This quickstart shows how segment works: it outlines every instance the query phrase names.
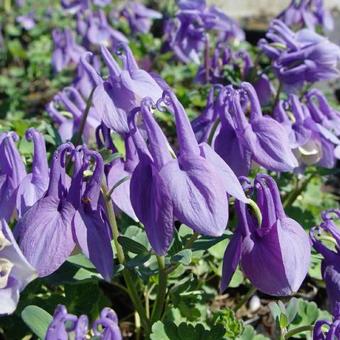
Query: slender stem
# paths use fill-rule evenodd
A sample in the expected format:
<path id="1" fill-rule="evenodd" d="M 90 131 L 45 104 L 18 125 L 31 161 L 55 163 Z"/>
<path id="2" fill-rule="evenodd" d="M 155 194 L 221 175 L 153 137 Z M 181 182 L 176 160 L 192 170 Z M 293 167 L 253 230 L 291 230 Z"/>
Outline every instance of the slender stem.
<path id="1" fill-rule="evenodd" d="M 120 284 L 113 281 L 110 283 L 114 286 L 115 286 L 123 291 L 127 294 L 129 294 L 129 292 L 127 288 Z"/>
<path id="2" fill-rule="evenodd" d="M 236 306 L 234 310 L 234 312 L 237 312 L 243 305 L 247 303 L 250 298 L 254 295 L 257 289 L 256 288 L 252 286 L 251 288 L 241 300 Z"/>
<path id="3" fill-rule="evenodd" d="M 135 319 L 136 331 L 136 340 L 140 340 L 141 332 L 141 322 L 139 314 L 136 311 L 135 315 Z"/>
<path id="4" fill-rule="evenodd" d="M 220 118 L 217 118 L 212 127 L 210 133 L 208 137 L 207 143 L 211 146 L 212 144 L 215 133 L 220 122 Z"/>
<path id="5" fill-rule="evenodd" d="M 289 339 L 291 337 L 300 333 L 309 331 L 310 333 L 313 329 L 313 327 L 312 325 L 309 325 L 305 326 L 301 326 L 293 329 L 287 332 L 283 337 L 283 339 Z"/>
<path id="6" fill-rule="evenodd" d="M 199 234 L 195 232 L 194 232 L 190 238 L 185 244 L 184 248 L 186 249 L 190 249 L 195 241 L 196 241 L 199 236 Z"/>
<path id="7" fill-rule="evenodd" d="M 281 82 L 280 81 L 279 85 L 276 95 L 273 107 L 273 111 L 275 109 L 280 99 L 280 95 L 282 91 L 283 86 Z"/>
<path id="8" fill-rule="evenodd" d="M 110 199 L 112 194 L 115 189 L 130 178 L 130 176 L 125 176 L 116 183 L 113 186 L 108 192 L 107 194 L 107 198 Z"/>
<path id="9" fill-rule="evenodd" d="M 289 207 L 294 203 L 297 198 L 306 188 L 315 175 L 315 173 L 313 173 L 305 179 L 301 184 L 297 186 L 297 188 L 286 197 L 283 202 L 283 206 L 285 209 Z"/>
<path id="10" fill-rule="evenodd" d="M 128 292 L 133 304 L 141 319 L 142 324 L 145 329 L 146 334 L 150 334 L 150 325 L 144 307 L 136 289 L 135 282 L 129 269 L 125 267 L 123 271 L 123 275 L 127 288 Z M 117 222 L 115 216 L 111 199 L 107 199 L 107 187 L 105 183 L 102 183 L 102 190 L 105 198 L 104 200 L 105 208 L 107 216 L 112 232 L 118 260 L 120 264 L 125 264 L 125 257 L 124 252 L 121 246 L 118 241 L 119 233 Z"/>
<path id="11" fill-rule="evenodd" d="M 251 206 L 256 217 L 259 225 L 260 227 L 262 224 L 262 215 L 260 209 L 256 203 L 256 202 L 250 199 L 248 199 L 248 204 Z"/>
<path id="12" fill-rule="evenodd" d="M 166 296 L 167 278 L 167 274 L 165 268 L 165 257 L 163 256 L 157 256 L 157 260 L 159 268 L 159 275 L 158 288 L 157 295 L 155 303 L 153 307 L 151 318 L 151 324 L 152 324 L 160 319 L 163 312 Z"/>
<path id="13" fill-rule="evenodd" d="M 4 0 L 4 9 L 5 13 L 10 13 L 11 11 L 11 0 Z"/>
<path id="14" fill-rule="evenodd" d="M 86 103 L 86 107 L 84 112 L 82 116 L 78 132 L 76 134 L 74 141 L 74 145 L 76 146 L 80 144 L 88 116 L 92 104 L 92 100 L 94 92 L 96 88 L 93 88 L 88 98 Z"/>
<path id="15" fill-rule="evenodd" d="M 150 306 L 149 291 L 148 286 L 146 286 L 144 294 L 145 300 L 145 308 L 147 317 L 150 318 Z"/>

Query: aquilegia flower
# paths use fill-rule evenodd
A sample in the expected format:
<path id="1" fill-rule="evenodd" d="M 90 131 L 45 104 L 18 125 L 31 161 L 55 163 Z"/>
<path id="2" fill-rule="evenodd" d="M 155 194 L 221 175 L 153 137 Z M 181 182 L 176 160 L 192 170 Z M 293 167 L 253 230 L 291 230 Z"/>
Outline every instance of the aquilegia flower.
<path id="1" fill-rule="evenodd" d="M 313 340 L 335 340 L 340 338 L 340 311 L 338 310 L 337 310 L 333 317 L 333 321 L 325 320 L 318 320 L 315 324 L 313 330 Z"/>
<path id="2" fill-rule="evenodd" d="M 14 213 L 16 206 L 16 200 L 18 188 L 20 184 L 26 175 L 26 169 L 15 143 L 19 139 L 15 132 L 5 132 L 0 135 L 0 193 L 1 197 L 0 204 L 0 218 L 4 219 L 8 222 Z"/>
<path id="3" fill-rule="evenodd" d="M 68 143 L 60 146 L 54 154 L 50 171 L 49 187 L 45 195 L 40 199 L 24 214 L 15 227 L 15 234 L 21 248 L 28 261 L 35 267 L 40 277 L 49 275 L 58 269 L 72 252 L 77 245 L 96 267 L 105 280 L 110 280 L 113 267 L 113 255 L 111 245 L 111 237 L 106 217 L 104 217 L 102 209 L 98 204 L 100 193 L 100 187 L 103 176 L 104 165 L 101 156 L 97 153 L 81 147 L 74 149 L 72 144 Z M 65 159 L 67 154 L 74 159 L 74 171 L 71 182 L 66 174 Z M 96 162 L 91 178 L 84 184 L 83 173 L 89 166 L 91 158 Z"/>
<path id="4" fill-rule="evenodd" d="M 227 192 L 242 200 L 247 200 L 236 177 L 230 169 L 208 145 L 199 146 L 185 111 L 172 92 L 165 91 L 163 95 L 163 102 L 175 116 L 177 134 L 180 148 L 178 158 L 174 159 L 169 151 L 170 147 L 166 138 L 153 116 L 151 111 L 152 103 L 150 98 L 143 99 L 140 109 L 144 122 L 149 145 L 145 143 L 135 122 L 135 116 L 139 109 L 134 110 L 130 115 L 129 127 L 138 152 L 140 160 L 132 175 L 130 188 L 132 205 L 137 216 L 144 225 L 150 242 L 157 254 L 165 254 L 172 240 L 174 228 L 174 220 L 177 219 L 197 232 L 207 235 L 216 236 L 221 235 L 226 227 L 228 219 L 228 207 Z"/>
<path id="5" fill-rule="evenodd" d="M 83 36 L 84 40 L 84 45 L 88 48 L 90 48 L 90 45 L 103 45 L 109 47 L 116 48 L 120 43 L 124 43 L 128 44 L 128 39 L 124 35 L 124 34 L 116 30 L 108 23 L 104 10 L 100 10 L 96 12 L 90 12 L 86 13 L 82 16 L 78 16 L 77 19 L 78 32 Z"/>
<path id="6" fill-rule="evenodd" d="M 271 24 L 268 32 L 266 35 L 267 39 L 261 39 L 259 43 L 261 49 L 273 60 L 273 64 L 275 71 L 281 82 L 287 86 L 293 87 L 300 86 L 305 82 L 311 83 L 322 80 L 329 80 L 339 77 L 340 73 L 338 69 L 338 65 L 340 58 L 340 47 L 330 41 L 326 38 L 308 29 L 303 29 L 295 33 L 288 28 L 282 21 L 275 19 Z"/>
<path id="7" fill-rule="evenodd" d="M 45 340 L 66 340 L 70 337 L 74 338 L 77 340 L 82 340 L 86 339 L 89 332 L 88 325 L 88 317 L 85 315 L 78 316 L 68 313 L 66 307 L 62 305 L 58 305 L 54 312 L 53 319 L 48 328 L 45 338 Z M 115 312 L 107 307 L 100 312 L 100 316 L 93 323 L 92 331 L 96 338 L 108 340 L 121 340 L 122 338 L 118 323 L 118 318 Z"/>
<path id="8" fill-rule="evenodd" d="M 322 212 L 322 217 L 323 221 L 318 228 L 317 226 L 311 230 L 310 235 L 315 250 L 323 256 L 321 268 L 322 277 L 325 282 L 329 302 L 332 314 L 335 315 L 340 311 L 340 256 L 339 250 L 340 242 L 340 230 L 333 221 L 336 219 L 340 219 L 340 210 L 332 209 Z M 334 240 L 335 246 L 332 250 L 322 243 L 322 236 L 324 233 L 330 234 Z M 321 235 L 320 239 L 316 235 Z"/>
<path id="9" fill-rule="evenodd" d="M 224 257 L 221 287 L 221 292 L 226 289 L 239 262 L 242 270 L 255 287 L 264 293 L 276 296 L 290 295 L 298 290 L 307 274 L 309 268 L 311 248 L 308 235 L 296 221 L 286 216 L 281 201 L 278 186 L 269 175 L 259 174 L 255 177 L 254 188 L 247 184 L 249 191 L 255 191 L 257 204 L 262 214 L 262 222 L 251 214 L 244 202 L 236 202 L 236 209 L 238 220 L 237 228 L 226 250 Z"/>
<path id="10" fill-rule="evenodd" d="M 121 11 L 121 15 L 126 18 L 129 24 L 131 31 L 135 33 L 148 33 L 151 27 L 153 19 L 158 19 L 162 18 L 162 14 L 160 12 L 150 9 L 146 7 L 142 4 L 134 1 L 129 1 L 124 7 Z"/>
<path id="11" fill-rule="evenodd" d="M 37 277 L 37 275 L 34 269 L 27 261 L 18 246 L 9 227 L 4 219 L 0 219 L 0 224 L 0 301 L 1 299 L 0 308 L 0 315 L 13 313 L 15 311 L 19 298 L 20 292 L 33 280 Z"/>
<path id="12" fill-rule="evenodd" d="M 300 29 L 306 27 L 314 30 L 316 26 L 320 26 L 327 30 L 331 30 L 333 27 L 333 20 L 330 13 L 325 9 L 324 2 L 323 0 L 291 0 L 291 2 L 276 18 L 281 20 L 288 26 L 292 28 L 298 28 Z"/>
<path id="13" fill-rule="evenodd" d="M 120 157 L 113 160 L 109 163 L 105 165 L 105 171 L 108 189 L 112 192 L 110 196 L 115 207 L 120 211 L 122 211 L 136 221 L 139 221 L 131 205 L 130 192 L 130 184 L 131 176 L 139 160 L 135 146 L 131 136 L 128 134 L 124 137 L 125 151 L 125 155 L 124 159 Z M 102 125 L 97 128 L 96 134 L 97 144 L 100 149 L 104 147 L 109 150 L 114 154 L 118 152 L 112 140 L 109 128 L 102 124 Z"/>
<path id="14" fill-rule="evenodd" d="M 240 90 L 234 90 L 231 86 L 227 86 L 221 94 L 221 103 L 219 106 L 219 114 L 221 118 L 221 128 L 215 139 L 214 148 L 219 155 L 226 161 L 237 175 L 244 175 L 248 174 L 252 160 L 267 169 L 275 171 L 290 171 L 297 167 L 298 163 L 290 148 L 288 135 L 284 127 L 274 119 L 268 116 L 263 116 L 260 104 L 255 90 L 251 84 L 245 82 L 240 85 Z M 246 103 L 250 103 L 250 109 L 249 120 L 246 116 Z"/>
<path id="15" fill-rule="evenodd" d="M 49 172 L 44 136 L 33 128 L 31 128 L 26 131 L 26 139 L 33 142 L 34 146 L 34 155 L 32 165 L 32 172 L 24 177 L 18 187 L 16 202 L 16 206 L 19 218 L 39 199 L 44 195 L 48 187 L 49 177 Z"/>
<path id="16" fill-rule="evenodd" d="M 77 65 L 80 59 L 80 56 L 85 52 L 84 48 L 76 43 L 72 31 L 69 29 L 63 29 L 65 30 L 57 29 L 52 30 L 52 34 L 54 45 L 54 49 L 52 57 L 52 65 L 55 72 L 59 72 L 72 64 Z"/>
<path id="17" fill-rule="evenodd" d="M 68 12 L 72 14 L 78 13 L 78 12 L 86 10 L 90 7 L 90 0 L 61 0 L 61 6 Z"/>
<path id="18" fill-rule="evenodd" d="M 17 17 L 16 20 L 25 30 L 30 30 L 35 27 L 36 23 L 35 20 L 35 16 L 34 12 L 32 12 L 25 15 L 22 15 Z"/>

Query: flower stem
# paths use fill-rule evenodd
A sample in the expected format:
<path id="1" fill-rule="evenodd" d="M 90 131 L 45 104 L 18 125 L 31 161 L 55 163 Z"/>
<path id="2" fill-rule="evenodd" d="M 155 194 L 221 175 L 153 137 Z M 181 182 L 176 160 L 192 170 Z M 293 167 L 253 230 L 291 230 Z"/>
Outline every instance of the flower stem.
<path id="1" fill-rule="evenodd" d="M 5 13 L 10 13 L 11 11 L 11 0 L 4 0 L 4 9 Z"/>
<path id="2" fill-rule="evenodd" d="M 241 300 L 236 306 L 234 309 L 234 312 L 237 312 L 243 305 L 247 303 L 250 298 L 254 295 L 257 289 L 256 288 L 252 286 L 251 288 Z"/>
<path id="3" fill-rule="evenodd" d="M 306 188 L 315 175 L 315 173 L 313 173 L 305 179 L 305 180 L 301 182 L 301 184 L 297 186 L 295 190 L 290 193 L 283 201 L 283 206 L 285 209 L 289 207 L 294 203 L 297 198 Z"/>
<path id="4" fill-rule="evenodd" d="M 279 84 L 279 85 L 276 95 L 273 107 L 273 111 L 275 109 L 280 99 L 280 95 L 282 91 L 282 87 L 283 88 L 281 81 Z"/>
<path id="5" fill-rule="evenodd" d="M 312 325 L 309 325 L 305 326 L 301 326 L 293 329 L 289 331 L 284 335 L 283 334 L 282 339 L 288 339 L 300 333 L 309 331 L 310 333 L 313 329 L 313 327 Z"/>
<path id="6" fill-rule="evenodd" d="M 144 307 L 136 289 L 135 282 L 129 269 L 125 267 L 123 271 L 123 276 L 132 302 L 141 319 L 141 322 L 145 330 L 146 334 L 150 334 L 150 324 L 145 311 Z M 115 216 L 111 199 L 107 197 L 107 187 L 105 183 L 102 183 L 102 189 L 104 196 L 105 208 L 107 216 L 112 232 L 118 260 L 120 264 L 125 264 L 125 257 L 123 249 L 119 243 L 118 239 L 119 233 L 117 222 Z"/>
<path id="7" fill-rule="evenodd" d="M 167 278 L 167 274 L 165 268 L 165 257 L 163 256 L 157 256 L 157 260 L 159 268 L 159 278 L 157 295 L 155 303 L 153 307 L 152 313 L 151 316 L 151 324 L 152 324 L 160 319 L 163 312 L 166 296 Z"/>

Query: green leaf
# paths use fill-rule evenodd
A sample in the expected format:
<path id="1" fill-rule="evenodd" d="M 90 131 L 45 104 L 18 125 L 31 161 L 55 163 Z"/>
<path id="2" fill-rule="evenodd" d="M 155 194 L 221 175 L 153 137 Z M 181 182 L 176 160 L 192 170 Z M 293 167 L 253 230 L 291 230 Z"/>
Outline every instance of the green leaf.
<path id="1" fill-rule="evenodd" d="M 286 315 L 282 313 L 281 314 L 279 320 L 280 329 L 286 329 L 286 327 L 287 327 L 289 323 L 288 324 L 288 319 Z"/>
<path id="2" fill-rule="evenodd" d="M 181 263 L 185 265 L 189 265 L 191 263 L 192 257 L 192 251 L 189 249 L 184 249 L 182 250 L 173 256 L 171 258 L 171 262 L 174 263 Z"/>
<path id="3" fill-rule="evenodd" d="M 290 324 L 295 318 L 296 315 L 298 311 L 298 299 L 294 297 L 291 299 L 286 307 L 286 315 L 288 319 L 288 323 Z"/>
<path id="4" fill-rule="evenodd" d="M 131 252 L 135 254 L 145 254 L 149 251 L 142 244 L 130 238 L 123 236 L 119 236 L 118 240 L 119 242 L 122 246 L 125 251 L 127 251 Z"/>
<path id="5" fill-rule="evenodd" d="M 211 237 L 205 236 L 201 237 L 193 243 L 192 250 L 193 251 L 207 250 L 208 249 L 227 238 L 230 238 L 232 234 L 229 232 L 226 233 L 219 237 Z"/>
<path id="6" fill-rule="evenodd" d="M 48 327 L 52 320 L 52 316 L 47 312 L 41 308 L 37 306 L 33 305 L 29 305 L 31 306 L 28 306 L 22 311 L 21 316 L 23 320 L 26 324 L 33 332 L 35 335 L 41 339 L 44 339 L 47 331 Z"/>

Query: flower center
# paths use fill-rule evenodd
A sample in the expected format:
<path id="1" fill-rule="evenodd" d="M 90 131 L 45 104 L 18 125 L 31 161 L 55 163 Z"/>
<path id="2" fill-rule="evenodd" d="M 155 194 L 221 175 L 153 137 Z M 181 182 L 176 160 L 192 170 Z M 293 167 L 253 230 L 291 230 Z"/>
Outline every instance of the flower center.
<path id="1" fill-rule="evenodd" d="M 6 287 L 7 285 L 9 276 L 14 264 L 8 260 L 4 258 L 0 258 L 0 289 L 2 289 Z"/>
<path id="2" fill-rule="evenodd" d="M 7 239 L 4 235 L 2 231 L 0 229 L 0 251 L 1 251 L 6 247 L 12 244 L 11 243 L 11 242 L 7 240 Z"/>

